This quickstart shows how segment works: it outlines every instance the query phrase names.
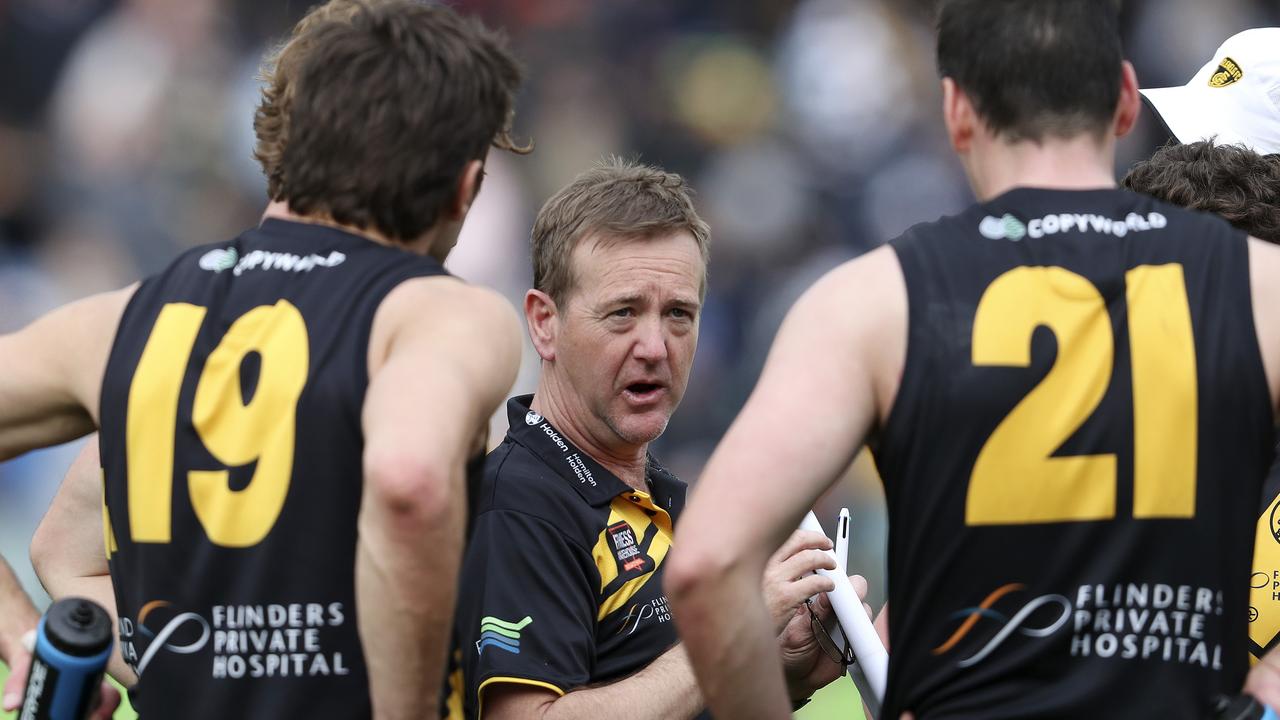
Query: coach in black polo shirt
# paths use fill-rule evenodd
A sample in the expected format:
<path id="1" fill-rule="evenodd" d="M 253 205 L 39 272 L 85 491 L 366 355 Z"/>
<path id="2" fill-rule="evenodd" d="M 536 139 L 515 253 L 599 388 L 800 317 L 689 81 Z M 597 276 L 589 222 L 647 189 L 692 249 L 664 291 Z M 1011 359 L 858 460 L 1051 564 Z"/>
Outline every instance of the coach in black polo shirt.
<path id="1" fill-rule="evenodd" d="M 702 712 L 703 701 L 668 610 L 661 578 L 675 523 L 685 502 L 686 486 L 649 457 L 647 445 L 661 434 L 683 395 L 697 342 L 699 312 L 705 289 L 708 230 L 695 211 L 682 178 L 660 170 L 612 161 L 583 174 L 544 205 L 533 230 L 534 289 L 525 296 L 525 316 L 543 368 L 536 395 L 513 398 L 507 408 L 510 429 L 503 443 L 488 456 L 481 486 L 472 490 L 472 536 L 462 564 L 456 627 L 459 644 L 448 709 L 450 718 L 620 718 L 689 719 Z M 816 548 L 830 545 L 818 534 L 780 551 L 764 596 L 773 609 L 794 698 L 801 699 L 843 671 L 822 654 L 797 607 L 810 594 L 832 587 L 812 569 L 833 566 Z"/>

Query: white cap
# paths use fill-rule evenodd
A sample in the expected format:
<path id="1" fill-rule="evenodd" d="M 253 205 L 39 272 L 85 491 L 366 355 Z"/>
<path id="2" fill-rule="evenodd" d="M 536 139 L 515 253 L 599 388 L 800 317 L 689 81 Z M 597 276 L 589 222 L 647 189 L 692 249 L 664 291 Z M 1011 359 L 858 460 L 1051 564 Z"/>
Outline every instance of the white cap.
<path id="1" fill-rule="evenodd" d="M 1280 153 L 1280 28 L 1258 28 L 1244 31 L 1231 37 L 1220 46 L 1213 57 L 1185 86 L 1140 90 L 1167 127 L 1180 142 L 1188 143 L 1217 136 L 1217 144 L 1242 144 L 1262 154 Z"/>

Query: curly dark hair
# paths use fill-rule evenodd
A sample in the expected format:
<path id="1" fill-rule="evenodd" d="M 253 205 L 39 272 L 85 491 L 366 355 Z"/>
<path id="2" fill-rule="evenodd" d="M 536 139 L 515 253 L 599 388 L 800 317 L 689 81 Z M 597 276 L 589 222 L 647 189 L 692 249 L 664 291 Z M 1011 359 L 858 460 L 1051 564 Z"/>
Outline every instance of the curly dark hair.
<path id="1" fill-rule="evenodd" d="M 514 98 L 523 76 L 503 37 L 447 8 L 416 0 L 332 0 L 311 10 L 298 24 L 290 38 L 267 58 L 261 102 L 255 114 L 256 158 L 263 164 L 270 199 L 287 201 L 293 211 L 304 214 L 317 213 L 362 229 L 372 228 L 392 239 L 409 242 L 434 225 L 467 161 L 484 158 L 489 146 L 525 153 L 510 137 Z"/>
<path id="2" fill-rule="evenodd" d="M 1216 213 L 1238 228 L 1260 239 L 1280 244 L 1280 154 L 1262 155 L 1240 145 L 1217 145 L 1212 139 L 1185 144 L 1172 143 L 1161 148 L 1149 159 L 1135 164 L 1121 181 L 1122 186 L 1180 206 Z"/>

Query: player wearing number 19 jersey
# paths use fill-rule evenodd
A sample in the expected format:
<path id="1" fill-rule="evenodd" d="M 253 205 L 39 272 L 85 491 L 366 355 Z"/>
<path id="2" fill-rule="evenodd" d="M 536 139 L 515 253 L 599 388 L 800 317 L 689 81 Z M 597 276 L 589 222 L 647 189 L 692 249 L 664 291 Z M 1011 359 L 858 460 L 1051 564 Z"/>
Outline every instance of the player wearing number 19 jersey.
<path id="1" fill-rule="evenodd" d="M 122 315 L 103 379 L 99 441 L 105 484 L 107 550 L 114 582 L 123 656 L 143 681 L 133 701 L 142 712 L 160 717 L 185 716 L 189 683 L 236 690 L 211 694 L 203 703 L 213 717 L 237 717 L 249 710 L 262 717 L 308 716 L 357 717 L 368 712 L 367 673 L 357 633 L 355 569 L 363 451 L 362 414 L 368 383 L 369 338 L 377 311 L 392 290 L 414 277 L 452 283 L 438 262 L 323 225 L 268 219 L 234 241 L 188 251 L 164 272 L 140 284 Z"/>
<path id="2" fill-rule="evenodd" d="M 489 145 L 511 148 L 507 132 L 519 71 L 497 37 L 446 9 L 404 0 L 336 1 L 304 18 L 272 66 L 255 125 L 272 202 L 261 225 L 232 241 L 194 249 L 142 284 L 58 309 L 0 344 L 0 459 L 99 429 L 105 494 L 73 471 L 63 492 L 76 499 L 65 527 L 68 558 L 104 542 L 115 590 L 112 601 L 106 576 L 46 578 L 53 595 L 88 594 L 105 603 L 118 616 L 121 657 L 137 678 L 134 703 L 145 718 L 425 717 L 436 709 L 465 514 L 463 469 L 483 452 L 488 418 L 513 382 L 520 346 L 513 312 L 501 297 L 448 276 L 441 266 L 476 195 Z M 99 517 L 107 521 L 96 542 L 82 537 Z"/>
<path id="3" fill-rule="evenodd" d="M 1139 109 L 1136 78 L 1119 51 L 1116 4 L 1106 0 L 950 0 L 941 6 L 938 47 L 947 131 L 980 202 L 962 214 L 915 227 L 886 246 L 834 270 L 806 293 L 784 322 L 756 390 L 710 461 L 686 512 L 667 571 L 668 597 L 716 716 L 785 717 L 786 707 L 762 639 L 746 630 L 756 613 L 746 589 L 774 544 L 868 442 L 885 482 L 889 515 L 890 661 L 883 716 L 982 718 L 1208 717 L 1218 695 L 1239 693 L 1246 680 L 1247 577 L 1257 499 L 1271 457 L 1272 421 L 1280 379 L 1280 252 L 1211 217 L 1114 188 L 1114 137 L 1129 130 Z M 725 517 L 752 517 L 752 523 L 718 523 Z M 1274 706 L 1280 697 L 1249 684 Z"/>

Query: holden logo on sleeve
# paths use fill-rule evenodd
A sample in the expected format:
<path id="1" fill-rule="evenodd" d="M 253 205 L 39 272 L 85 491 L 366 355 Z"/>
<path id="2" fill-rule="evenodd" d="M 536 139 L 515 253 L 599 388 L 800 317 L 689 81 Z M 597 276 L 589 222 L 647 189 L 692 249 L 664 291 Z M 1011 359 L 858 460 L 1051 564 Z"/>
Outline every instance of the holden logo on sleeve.
<path id="1" fill-rule="evenodd" d="M 525 420 L 526 424 L 530 426 L 535 426 L 542 422 L 543 418 L 540 414 L 531 410 L 526 413 Z"/>

